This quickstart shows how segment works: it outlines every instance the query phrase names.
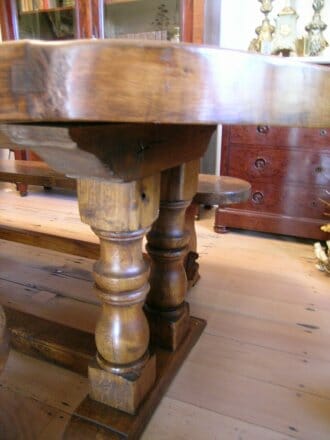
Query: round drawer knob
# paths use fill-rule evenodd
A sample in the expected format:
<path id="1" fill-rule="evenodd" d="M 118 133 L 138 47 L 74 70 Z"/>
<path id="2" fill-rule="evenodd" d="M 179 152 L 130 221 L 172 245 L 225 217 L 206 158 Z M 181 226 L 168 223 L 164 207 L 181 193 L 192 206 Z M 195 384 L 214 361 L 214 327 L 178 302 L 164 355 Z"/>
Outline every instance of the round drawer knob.
<path id="1" fill-rule="evenodd" d="M 262 158 L 258 158 L 256 159 L 254 164 L 257 169 L 263 169 L 266 165 L 266 160 Z"/>
<path id="2" fill-rule="evenodd" d="M 321 129 L 320 132 L 321 137 L 322 136 L 326 136 L 327 134 L 327 130 L 325 129 Z"/>
<path id="3" fill-rule="evenodd" d="M 267 134 L 269 131 L 269 126 L 265 125 L 258 125 L 257 128 L 258 133 L 263 134 Z"/>
<path id="4" fill-rule="evenodd" d="M 253 202 L 257 204 L 263 203 L 262 202 L 264 198 L 264 195 L 259 191 L 258 191 L 254 193 L 253 192 L 252 198 Z"/>
<path id="5" fill-rule="evenodd" d="M 323 171 L 323 167 L 321 166 L 317 166 L 315 169 L 315 173 L 318 174 L 322 173 Z"/>

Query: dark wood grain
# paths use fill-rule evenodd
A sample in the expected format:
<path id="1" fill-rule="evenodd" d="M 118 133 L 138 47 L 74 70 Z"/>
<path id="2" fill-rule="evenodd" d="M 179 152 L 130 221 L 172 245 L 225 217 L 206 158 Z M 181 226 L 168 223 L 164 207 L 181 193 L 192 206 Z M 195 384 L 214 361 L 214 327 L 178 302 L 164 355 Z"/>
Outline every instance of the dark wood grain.
<path id="1" fill-rule="evenodd" d="M 104 15 L 103 11 L 104 5 L 103 6 L 104 0 L 76 0 L 75 5 L 75 37 L 79 39 L 82 38 L 90 39 L 91 38 L 104 38 Z"/>
<path id="2" fill-rule="evenodd" d="M 204 40 L 205 11 L 205 0 L 181 0 L 180 5 L 180 23 L 181 41 L 189 43 L 193 43 L 202 44 Z"/>
<path id="3" fill-rule="evenodd" d="M 28 145 L 54 169 L 64 174 L 74 177 L 93 177 L 105 179 L 114 179 L 118 181 L 129 181 L 151 175 L 190 160 L 199 158 L 205 151 L 215 126 L 152 124 L 63 124 L 59 126 L 27 124 L 25 125 L 0 125 L 0 146 L 21 145 Z"/>
<path id="4" fill-rule="evenodd" d="M 247 145 L 256 146 L 254 145 L 276 146 L 279 148 L 289 147 L 296 148 L 305 148 L 310 149 L 311 145 L 315 149 L 320 150 L 325 149 L 327 150 L 330 144 L 330 130 L 325 127 L 319 129 L 290 127 L 290 129 L 280 127 L 259 125 L 255 126 L 233 126 L 227 131 L 229 137 L 228 141 L 233 144 Z"/>
<path id="5" fill-rule="evenodd" d="M 219 209 L 216 214 L 215 228 L 219 232 L 223 232 L 225 227 L 231 227 L 290 235 L 323 240 L 327 238 L 326 234 L 320 230 L 320 226 L 328 221 L 324 214 L 326 207 L 322 200 L 329 201 L 330 161 L 330 130 L 325 128 L 320 129 L 308 128 L 287 128 L 262 125 L 257 126 L 232 126 L 223 128 L 221 167 L 221 172 L 229 175 L 248 180 L 252 183 L 252 190 L 251 197 L 248 202 L 231 207 Z"/>
<path id="6" fill-rule="evenodd" d="M 229 167 L 227 171 L 230 176 L 240 176 L 244 175 L 247 180 L 255 182 L 263 182 L 267 183 L 271 182 L 280 184 L 285 181 L 285 185 L 292 183 L 297 185 L 320 186 L 326 187 L 330 181 L 330 140 L 328 146 L 321 149 L 320 145 L 310 143 L 310 149 L 303 149 L 298 143 L 296 147 L 288 148 L 283 148 L 279 145 L 263 147 L 252 145 L 247 148 L 246 145 L 236 145 L 231 148 L 230 161 Z"/>
<path id="7" fill-rule="evenodd" d="M 225 232 L 227 227 L 272 233 L 320 240 L 328 240 L 329 234 L 321 231 L 320 227 L 325 224 L 326 220 L 314 219 L 303 217 L 292 217 L 281 215 L 281 216 L 268 212 L 256 212 L 251 210 L 241 209 L 231 208 L 220 208 L 216 211 L 215 228 L 216 232 Z"/>
<path id="8" fill-rule="evenodd" d="M 18 23 L 17 16 L 17 4 L 16 0 L 2 0 L 0 3 L 0 20 L 1 36 L 4 41 L 11 40 L 17 40 L 19 37 Z"/>
<path id="9" fill-rule="evenodd" d="M 1 44 L 0 49 L 1 64 L 0 69 L 0 88 L 2 99 L 0 111 L 0 121 L 93 121 L 213 124 L 222 123 L 239 124 L 271 124 L 291 126 L 307 126 L 326 127 L 330 125 L 330 108 L 328 99 L 330 87 L 330 73 L 328 68 L 290 60 L 201 46 L 160 42 L 137 42 L 129 41 L 90 40 L 66 42 L 56 44 L 23 42 Z M 272 77 L 272 87 L 265 87 L 269 82 Z"/>
<path id="10" fill-rule="evenodd" d="M 186 42 L 193 42 L 194 26 L 193 28 L 194 18 L 194 0 L 180 0 L 180 23 L 181 41 Z"/>

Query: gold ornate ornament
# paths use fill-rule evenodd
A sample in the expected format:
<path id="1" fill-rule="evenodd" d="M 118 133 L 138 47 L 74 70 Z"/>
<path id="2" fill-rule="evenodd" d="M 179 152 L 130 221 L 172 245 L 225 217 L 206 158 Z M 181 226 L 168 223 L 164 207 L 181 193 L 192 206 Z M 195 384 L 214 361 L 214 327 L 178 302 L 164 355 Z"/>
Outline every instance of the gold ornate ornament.
<path id="1" fill-rule="evenodd" d="M 256 52 L 267 55 L 271 53 L 271 48 L 272 36 L 275 30 L 275 26 L 271 25 L 270 21 L 268 17 L 269 13 L 271 12 L 273 8 L 272 4 L 274 0 L 258 0 L 261 4 L 260 10 L 265 16 L 262 22 L 261 26 L 258 26 L 255 31 L 257 35 L 257 38 L 254 38 L 251 42 L 248 49 L 251 52 Z"/>
<path id="2" fill-rule="evenodd" d="M 280 12 L 277 17 L 276 22 L 276 27 L 272 45 L 272 54 L 276 55 L 289 56 L 293 56 L 297 55 L 297 50 L 296 46 L 297 38 L 297 21 L 299 16 L 293 6 L 291 0 L 286 0 L 284 7 Z"/>
<path id="3" fill-rule="evenodd" d="M 311 22 L 305 28 L 308 33 L 307 44 L 307 51 L 306 55 L 312 56 L 316 56 L 320 54 L 328 45 L 328 43 L 324 37 L 323 32 L 328 26 L 322 21 L 321 16 L 321 11 L 324 5 L 324 0 L 313 0 L 313 6 L 314 14 Z"/>

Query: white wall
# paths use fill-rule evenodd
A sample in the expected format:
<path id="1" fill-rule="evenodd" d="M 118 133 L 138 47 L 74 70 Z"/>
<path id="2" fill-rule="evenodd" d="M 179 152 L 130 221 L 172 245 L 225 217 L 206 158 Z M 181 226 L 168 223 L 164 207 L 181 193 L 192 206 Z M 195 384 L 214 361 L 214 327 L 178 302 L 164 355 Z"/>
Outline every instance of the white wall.
<path id="1" fill-rule="evenodd" d="M 242 50 L 247 50 L 250 42 L 256 35 L 255 28 L 261 24 L 263 16 L 260 11 L 260 3 L 256 0 L 222 0 L 221 5 L 220 47 Z M 311 20 L 313 15 L 312 0 L 296 0 L 292 2 L 299 15 L 298 24 L 298 33 L 301 37 L 305 32 L 304 28 Z M 321 15 L 323 20 L 328 26 L 324 34 L 330 45 L 330 0 L 325 0 L 325 4 Z M 284 0 L 275 0 L 273 3 L 274 8 L 270 16 L 271 20 L 275 18 L 284 5 Z M 325 55 L 330 54 L 329 47 Z"/>

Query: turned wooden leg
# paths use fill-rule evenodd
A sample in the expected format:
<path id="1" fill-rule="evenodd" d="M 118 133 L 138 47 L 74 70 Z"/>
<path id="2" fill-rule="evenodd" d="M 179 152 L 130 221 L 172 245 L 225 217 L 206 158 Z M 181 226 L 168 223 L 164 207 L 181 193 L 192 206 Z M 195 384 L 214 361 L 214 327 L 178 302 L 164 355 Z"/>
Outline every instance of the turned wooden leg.
<path id="1" fill-rule="evenodd" d="M 199 209 L 199 205 L 192 202 L 186 210 L 185 219 L 185 227 L 189 232 L 190 236 L 188 246 L 188 251 L 185 258 L 184 265 L 188 282 L 188 286 L 189 288 L 195 285 L 200 278 L 199 273 L 199 265 L 197 262 L 198 257 L 197 248 L 197 240 L 195 224 L 196 217 L 198 213 Z"/>
<path id="2" fill-rule="evenodd" d="M 216 208 L 215 216 L 214 231 L 220 234 L 225 234 L 229 232 L 227 227 L 225 226 L 227 225 L 222 224 L 221 219 L 221 210 L 225 207 L 219 205 L 217 209 Z"/>
<path id="3" fill-rule="evenodd" d="M 19 195 L 23 197 L 26 196 L 28 193 L 28 185 L 24 183 L 20 182 L 17 182 L 16 185 L 16 190 L 21 194 Z M 27 154 L 25 150 L 11 150 L 14 152 L 14 156 L 15 160 L 28 160 Z"/>
<path id="4" fill-rule="evenodd" d="M 150 325 L 152 341 L 170 350 L 176 350 L 186 333 L 189 323 L 189 312 L 188 305 L 184 302 L 187 289 L 187 279 L 184 262 L 187 253 L 190 236 L 189 232 L 185 227 L 185 213 L 197 189 L 199 166 L 198 161 L 193 161 L 183 165 L 163 172 L 161 176 L 161 199 L 159 216 L 147 236 L 147 250 L 151 260 L 150 289 L 147 299 L 146 309 Z"/>
<path id="5" fill-rule="evenodd" d="M 139 405 L 154 383 L 156 373 L 154 356 L 150 356 L 148 351 L 149 339 L 149 326 L 143 310 L 143 306 L 149 287 L 148 281 L 149 265 L 142 253 L 142 240 L 158 213 L 159 195 L 159 175 L 133 182 L 125 183 L 107 182 L 90 179 L 78 179 L 78 197 L 81 220 L 89 224 L 100 239 L 100 259 L 94 264 L 94 277 L 99 296 L 102 302 L 102 311 L 95 330 L 97 353 L 95 362 L 89 367 L 90 395 L 94 399 L 134 415 Z"/>

